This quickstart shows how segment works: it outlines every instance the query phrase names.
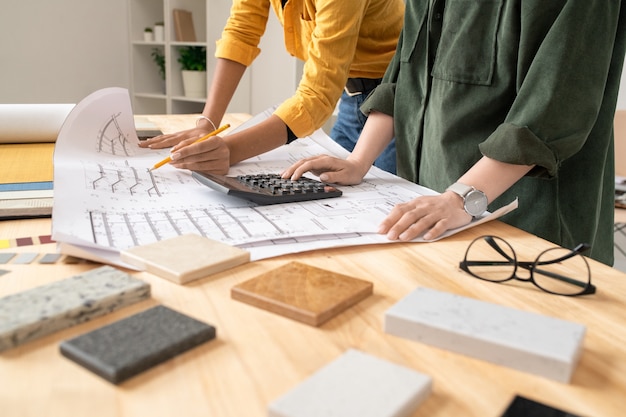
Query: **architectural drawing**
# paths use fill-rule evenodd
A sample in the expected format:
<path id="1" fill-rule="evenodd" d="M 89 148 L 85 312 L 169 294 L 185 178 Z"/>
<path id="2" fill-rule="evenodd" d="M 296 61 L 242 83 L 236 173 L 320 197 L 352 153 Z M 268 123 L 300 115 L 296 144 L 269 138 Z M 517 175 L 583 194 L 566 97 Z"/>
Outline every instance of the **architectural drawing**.
<path id="1" fill-rule="evenodd" d="M 139 148 L 128 93 L 125 89 L 111 88 L 98 91 L 87 97 L 73 109 L 60 132 L 55 151 L 55 199 L 53 211 L 53 239 L 60 243 L 63 251 L 72 255 L 72 248 L 79 248 L 80 256 L 90 253 L 103 252 L 108 254 L 106 262 L 123 265 L 117 256 L 120 250 L 188 233 L 197 234 L 250 250 L 252 260 L 303 250 L 337 246 L 388 242 L 385 237 L 375 233 L 378 226 L 396 203 L 434 192 L 375 168 L 371 170 L 363 183 L 352 187 L 340 187 L 344 195 L 339 198 L 266 206 L 262 206 L 214 191 L 193 179 L 190 172 L 166 166 L 154 171 L 148 170 L 153 164 L 168 155 L 168 151 Z M 264 172 L 279 172 L 300 158 L 326 153 L 342 156 L 346 152 L 320 130 L 312 135 L 232 167 L 230 175 Z M 92 259 L 104 261 L 95 255 Z"/>

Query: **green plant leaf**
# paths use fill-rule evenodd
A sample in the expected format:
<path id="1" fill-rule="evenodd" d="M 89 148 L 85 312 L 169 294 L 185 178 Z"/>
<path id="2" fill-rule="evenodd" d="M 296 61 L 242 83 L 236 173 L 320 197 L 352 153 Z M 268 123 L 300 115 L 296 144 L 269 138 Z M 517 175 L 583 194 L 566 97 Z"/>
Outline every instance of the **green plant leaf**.
<path id="1" fill-rule="evenodd" d="M 189 46 L 185 47 L 179 47 L 179 56 L 178 61 L 181 65 L 181 70 L 200 71 L 206 71 L 206 48 L 203 46 Z"/>
<path id="2" fill-rule="evenodd" d="M 159 69 L 159 73 L 162 79 L 165 80 L 165 57 L 162 50 L 158 48 L 153 48 L 151 54 L 152 57 L 154 61 L 157 65 Z"/>

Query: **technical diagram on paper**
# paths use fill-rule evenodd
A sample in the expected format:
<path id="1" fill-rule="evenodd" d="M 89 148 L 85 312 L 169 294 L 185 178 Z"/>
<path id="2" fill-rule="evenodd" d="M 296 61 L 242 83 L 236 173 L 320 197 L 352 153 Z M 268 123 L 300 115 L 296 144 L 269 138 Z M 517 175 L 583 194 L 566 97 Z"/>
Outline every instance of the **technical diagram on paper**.
<path id="1" fill-rule="evenodd" d="M 262 206 L 212 190 L 193 179 L 190 172 L 167 165 L 153 171 L 149 170 L 154 164 L 169 155 L 169 151 L 139 148 L 128 91 L 119 87 L 97 91 L 83 100 L 72 111 L 61 128 L 55 149 L 54 176 L 53 239 L 59 242 L 62 251 L 86 258 L 122 265 L 118 255 L 120 250 L 190 233 L 197 234 L 250 250 L 252 260 L 317 248 L 389 242 L 386 238 L 376 233 L 376 229 L 395 204 L 435 192 L 373 167 L 362 183 L 356 186 L 340 186 L 344 196 L 338 198 Z M 348 154 L 320 129 L 310 136 L 233 166 L 228 175 L 251 173 L 278 173 L 299 159 L 324 153 L 339 156 Z M 506 210 L 489 215 L 468 227 L 497 217 L 516 207 L 508 205 Z M 251 119 L 251 124 L 271 114 L 269 110 Z"/>

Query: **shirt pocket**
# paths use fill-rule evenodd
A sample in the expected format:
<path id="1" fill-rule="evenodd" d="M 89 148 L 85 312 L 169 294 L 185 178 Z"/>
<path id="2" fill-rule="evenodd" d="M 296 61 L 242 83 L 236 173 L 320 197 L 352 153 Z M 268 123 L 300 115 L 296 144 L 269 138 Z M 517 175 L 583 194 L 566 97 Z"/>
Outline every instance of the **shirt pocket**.
<path id="1" fill-rule="evenodd" d="M 497 38 L 503 0 L 448 0 L 445 8 L 442 32 L 433 67 L 432 74 L 433 78 L 461 83 L 484 85 L 490 85 L 495 71 Z"/>

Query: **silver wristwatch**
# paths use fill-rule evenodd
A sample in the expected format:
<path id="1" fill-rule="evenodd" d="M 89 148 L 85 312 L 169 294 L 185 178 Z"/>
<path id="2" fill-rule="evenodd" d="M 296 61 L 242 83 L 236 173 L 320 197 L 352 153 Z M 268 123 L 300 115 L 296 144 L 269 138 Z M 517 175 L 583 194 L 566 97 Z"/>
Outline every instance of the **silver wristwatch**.
<path id="1" fill-rule="evenodd" d="M 457 194 L 463 198 L 465 211 L 470 215 L 475 218 L 483 214 L 487 210 L 488 202 L 486 195 L 481 191 L 471 186 L 456 182 L 448 187 L 445 191 L 451 191 Z"/>

